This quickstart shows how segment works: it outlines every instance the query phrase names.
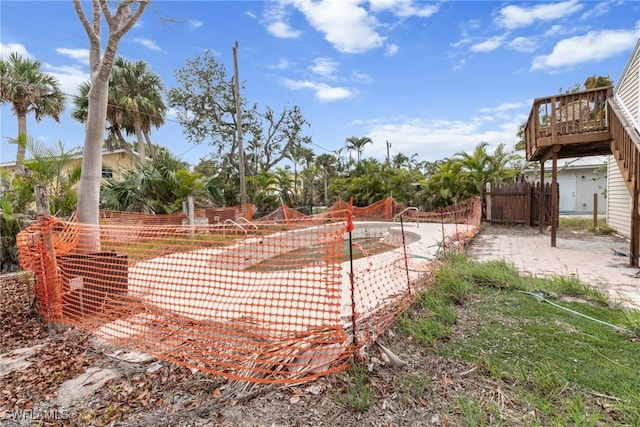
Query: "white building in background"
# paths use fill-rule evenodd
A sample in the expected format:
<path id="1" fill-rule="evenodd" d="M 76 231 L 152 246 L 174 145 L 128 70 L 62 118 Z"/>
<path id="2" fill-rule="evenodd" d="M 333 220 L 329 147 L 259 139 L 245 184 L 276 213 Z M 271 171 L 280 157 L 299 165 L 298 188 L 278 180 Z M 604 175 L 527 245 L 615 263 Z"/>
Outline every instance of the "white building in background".
<path id="1" fill-rule="evenodd" d="M 605 215 L 607 211 L 607 183 L 609 156 L 592 156 L 588 157 L 559 159 L 557 177 L 559 188 L 559 208 L 560 214 L 577 214 L 592 215 L 594 211 L 594 193 L 597 199 L 597 215 Z M 528 182 L 540 182 L 540 171 L 537 167 L 535 170 L 526 170 L 524 174 Z M 551 171 L 549 167 L 545 172 L 545 183 L 551 183 Z"/>

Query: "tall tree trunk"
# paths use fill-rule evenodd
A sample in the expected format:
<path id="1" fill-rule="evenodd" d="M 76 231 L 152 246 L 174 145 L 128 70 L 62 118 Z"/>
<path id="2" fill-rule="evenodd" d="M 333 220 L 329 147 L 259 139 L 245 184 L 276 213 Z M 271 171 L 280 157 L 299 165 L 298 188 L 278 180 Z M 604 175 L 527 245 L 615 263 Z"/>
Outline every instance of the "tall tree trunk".
<path id="1" fill-rule="evenodd" d="M 102 143 L 106 121 L 109 80 L 98 75 L 93 81 L 89 95 L 89 111 L 87 122 L 82 161 L 82 170 L 78 193 L 78 201 L 77 216 L 80 223 L 97 225 L 99 220 L 99 205 L 100 187 L 102 176 Z M 99 234 L 88 233 L 80 242 L 82 251 L 95 252 L 100 250 Z"/>
<path id="2" fill-rule="evenodd" d="M 73 0 L 74 8 L 87 34 L 89 41 L 89 60 L 91 80 L 91 89 L 89 93 L 89 106 L 84 144 L 77 213 L 79 222 L 93 226 L 80 235 L 79 251 L 91 252 L 100 250 L 100 238 L 97 226 L 99 222 L 99 201 L 101 178 L 102 148 L 107 112 L 109 79 L 115 60 L 119 41 L 129 31 L 142 15 L 149 2 L 142 0 L 123 0 L 118 3 L 114 13 L 110 8 L 110 2 L 103 0 L 92 0 L 91 5 L 92 16 L 90 21 L 87 17 L 80 0 Z M 104 51 L 101 55 L 101 19 L 106 20 L 109 30 Z M 132 5 L 138 8 L 132 11 Z"/>
<path id="3" fill-rule="evenodd" d="M 324 181 L 324 203 L 325 207 L 328 207 L 328 178 L 325 174 Z"/>

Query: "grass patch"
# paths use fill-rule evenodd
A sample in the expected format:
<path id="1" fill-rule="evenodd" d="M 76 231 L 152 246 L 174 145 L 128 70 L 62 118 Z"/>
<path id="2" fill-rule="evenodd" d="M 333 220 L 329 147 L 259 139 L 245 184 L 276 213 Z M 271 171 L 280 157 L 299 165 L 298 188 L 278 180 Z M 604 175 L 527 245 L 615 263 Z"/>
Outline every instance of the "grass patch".
<path id="1" fill-rule="evenodd" d="M 605 307 L 610 304 L 610 300 L 608 296 L 598 290 L 583 283 L 575 276 L 553 276 L 542 281 L 543 285 L 545 291 L 554 293 L 560 295 L 583 299 L 589 302 Z"/>
<path id="2" fill-rule="evenodd" d="M 338 402 L 347 409 L 357 412 L 363 412 L 369 409 L 373 404 L 375 400 L 371 389 L 369 386 L 369 372 L 366 367 L 355 362 L 347 370 L 350 378 L 350 382 L 343 396 L 339 396 L 336 398 Z"/>
<path id="3" fill-rule="evenodd" d="M 575 231 L 582 231 L 587 230 L 599 234 L 611 234 L 615 233 L 615 229 L 607 225 L 605 217 L 599 217 L 595 226 L 591 216 L 586 216 L 584 217 L 560 217 L 559 222 L 559 228 L 564 230 Z"/>
<path id="4" fill-rule="evenodd" d="M 457 319 L 457 313 L 454 306 L 460 304 L 466 299 L 469 284 L 453 270 L 440 269 L 437 273 L 437 285 L 429 289 L 419 297 L 412 309 L 404 312 L 398 319 L 398 324 L 401 330 L 405 335 L 413 337 L 419 343 L 432 345 L 437 341 L 451 335 L 452 327 Z"/>
<path id="5" fill-rule="evenodd" d="M 574 277 L 554 277 L 547 279 L 521 278 L 513 267 L 503 262 L 476 263 L 463 254 L 446 257 L 436 274 L 434 287 L 422 297 L 400 318 L 401 331 L 424 343 L 433 344 L 437 354 L 479 364 L 486 374 L 514 390 L 523 405 L 535 409 L 535 425 L 640 425 L 640 376 L 637 371 L 640 360 L 640 344 L 630 336 L 606 325 L 620 325 L 633 332 L 640 330 L 640 313 L 608 306 L 608 299 L 596 290 L 581 283 Z M 487 415 L 491 410 L 468 398 L 462 396 L 456 402 L 468 425 L 487 425 Z M 453 331 L 456 316 L 448 312 L 447 307 L 465 309 L 476 322 L 463 325 L 459 335 L 465 338 L 457 340 L 445 333 Z M 533 296 L 533 291 L 544 296 L 545 300 L 582 314 L 577 315 Z M 572 297 L 568 302 L 561 297 Z"/>

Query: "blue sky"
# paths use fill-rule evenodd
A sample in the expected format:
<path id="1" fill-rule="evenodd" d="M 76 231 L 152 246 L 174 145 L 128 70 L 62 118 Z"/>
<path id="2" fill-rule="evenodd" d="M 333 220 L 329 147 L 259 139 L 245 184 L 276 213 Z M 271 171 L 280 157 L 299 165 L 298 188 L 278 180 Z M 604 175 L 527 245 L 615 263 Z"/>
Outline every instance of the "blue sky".
<path id="1" fill-rule="evenodd" d="M 121 41 L 118 53 L 130 60 L 145 60 L 169 89 L 175 86 L 174 71 L 184 66 L 186 61 L 210 49 L 231 76 L 233 70 L 232 47 L 238 41 L 240 78 L 247 85 L 243 95 L 262 110 L 268 105 L 277 111 L 297 105 L 311 125 L 306 132 L 313 140 L 312 148 L 317 155 L 343 147 L 348 136 L 370 136 L 374 144 L 366 146 L 362 157 L 386 158 L 386 140 L 391 143 L 390 153 L 418 154 L 419 160 L 438 160 L 475 147 L 480 142 L 489 142 L 491 149 L 501 143 L 513 146 L 518 125 L 526 120 L 534 98 L 555 94 L 559 89 L 572 87 L 591 75 L 608 75 L 616 82 L 640 36 L 640 2 L 607 1 L 517 2 L 480 1 L 342 0 L 281 0 L 277 1 L 153 1 L 138 24 Z M 43 63 L 42 70 L 57 76 L 65 94 L 76 95 L 78 85 L 88 79 L 88 40 L 70 1 L 0 1 L 0 55 L 14 51 Z M 37 124 L 31 115 L 28 119 L 28 134 L 53 147 L 61 139 L 67 149 L 84 144 L 83 125 L 70 119 L 70 105 L 59 123 L 47 118 Z M 196 146 L 186 141 L 174 115 L 170 112 L 164 127 L 152 133 L 152 139 L 193 165 L 212 152 L 206 141 Z M 17 134 L 17 122 L 8 104 L 1 107 L 0 163 L 15 160 L 15 146 L 7 142 Z"/>

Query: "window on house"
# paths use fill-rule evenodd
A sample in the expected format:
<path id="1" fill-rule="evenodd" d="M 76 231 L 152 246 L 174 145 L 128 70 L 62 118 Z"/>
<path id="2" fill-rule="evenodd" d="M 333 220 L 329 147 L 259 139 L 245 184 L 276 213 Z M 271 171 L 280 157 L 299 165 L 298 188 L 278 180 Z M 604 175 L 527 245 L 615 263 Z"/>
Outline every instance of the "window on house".
<path id="1" fill-rule="evenodd" d="M 113 178 L 113 169 L 109 167 L 103 167 L 102 170 L 102 178 L 105 179 Z"/>

